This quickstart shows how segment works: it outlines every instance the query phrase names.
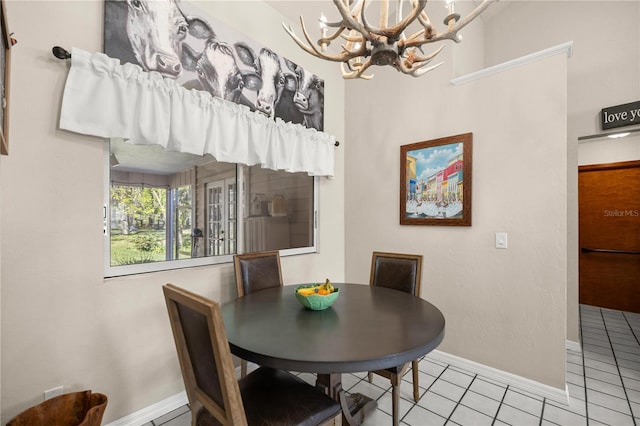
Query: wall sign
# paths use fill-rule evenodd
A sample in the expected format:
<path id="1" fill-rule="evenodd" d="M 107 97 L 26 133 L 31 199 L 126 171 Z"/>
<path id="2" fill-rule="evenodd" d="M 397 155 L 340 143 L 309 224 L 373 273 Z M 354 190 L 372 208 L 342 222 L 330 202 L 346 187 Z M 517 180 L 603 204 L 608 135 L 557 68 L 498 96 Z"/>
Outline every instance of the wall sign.
<path id="1" fill-rule="evenodd" d="M 640 101 L 604 108 L 601 111 L 601 115 L 602 129 L 604 130 L 614 128 L 627 126 L 636 124 L 640 124 Z"/>

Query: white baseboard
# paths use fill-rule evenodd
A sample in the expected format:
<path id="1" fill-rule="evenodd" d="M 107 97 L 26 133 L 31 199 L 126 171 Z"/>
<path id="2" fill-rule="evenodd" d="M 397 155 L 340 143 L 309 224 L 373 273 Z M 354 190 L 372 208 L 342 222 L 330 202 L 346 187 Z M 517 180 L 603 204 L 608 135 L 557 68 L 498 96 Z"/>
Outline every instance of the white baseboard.
<path id="1" fill-rule="evenodd" d="M 429 357 L 460 368 L 471 371 L 498 382 L 514 386 L 518 388 L 563 404 L 568 406 L 568 389 L 562 390 L 510 373 L 506 372 L 453 355 L 435 349 L 427 356 Z M 112 422 L 104 426 L 141 426 L 159 417 L 188 403 L 186 392 L 184 391 L 179 393 Z M 566 340 L 567 349 L 580 350 L 579 343 Z M 249 363 L 248 372 L 258 367 L 254 364 Z M 237 377 L 241 376 L 239 366 L 235 368 Z"/>
<path id="2" fill-rule="evenodd" d="M 141 426 L 188 403 L 186 391 L 181 392 L 149 406 L 128 415 L 106 425 L 104 426 Z"/>
<path id="3" fill-rule="evenodd" d="M 469 360 L 437 350 L 433 350 L 427 357 L 441 361 L 444 363 L 458 367 L 462 369 L 472 371 L 497 382 L 504 383 L 557 402 L 568 406 L 568 390 L 565 385 L 565 390 L 564 390 L 547 385 L 510 373 Z"/>
<path id="4" fill-rule="evenodd" d="M 189 403 L 188 402 L 186 391 L 181 392 L 149 406 L 114 421 L 104 426 L 140 426 L 150 422 L 155 419 L 176 409 Z M 251 371 L 258 367 L 254 364 L 249 362 L 248 371 Z M 235 367 L 236 376 L 240 378 L 240 366 Z"/>
<path id="5" fill-rule="evenodd" d="M 580 343 L 578 342 L 567 340 L 566 341 L 566 349 L 580 353 L 582 353 L 582 348 Z"/>

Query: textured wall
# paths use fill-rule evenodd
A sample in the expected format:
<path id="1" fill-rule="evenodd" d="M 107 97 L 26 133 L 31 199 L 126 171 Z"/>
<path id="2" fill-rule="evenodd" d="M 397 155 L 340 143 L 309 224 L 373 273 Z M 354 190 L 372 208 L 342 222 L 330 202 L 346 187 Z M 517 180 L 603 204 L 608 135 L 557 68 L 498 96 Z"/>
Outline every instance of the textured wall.
<path id="1" fill-rule="evenodd" d="M 606 138 L 588 140 L 578 143 L 578 137 L 601 133 L 600 110 L 605 107 L 636 101 L 640 98 L 640 1 L 507 1 L 503 0 L 499 3 L 502 9 L 500 14 L 488 20 L 485 33 L 487 65 L 491 65 L 569 41 L 573 41 L 573 56 L 569 59 L 567 72 L 568 82 L 567 118 L 568 182 L 569 187 L 568 210 L 569 273 L 567 279 L 568 310 L 567 315 L 567 340 L 579 342 L 578 283 L 578 256 L 577 165 L 608 163 L 640 159 L 640 136 L 614 140 Z"/>
<path id="2" fill-rule="evenodd" d="M 442 309 L 447 321 L 446 337 L 439 350 L 564 390 L 566 304 L 567 242 L 566 55 L 561 54 L 459 86 L 450 85 L 451 64 L 420 79 L 407 78 L 391 71 L 377 71 L 373 81 L 347 85 L 348 159 L 358 158 L 357 166 L 346 169 L 347 280 L 362 281 L 368 276 L 371 252 L 375 250 L 424 254 L 422 296 Z M 406 144 L 473 131 L 473 223 L 471 227 L 399 226 L 399 186 L 400 146 Z M 497 231 L 509 233 L 509 249 L 496 250 L 494 236 Z"/>
<path id="3" fill-rule="evenodd" d="M 160 286 L 168 282 L 187 287 L 221 302 L 236 297 L 232 264 L 103 280 L 103 246 L 102 225 L 104 141 L 57 130 L 60 101 L 68 64 L 53 57 L 50 49 L 55 45 L 92 51 L 102 50 L 103 1 L 7 2 L 9 23 L 19 43 L 14 50 L 11 109 L 11 156 L 2 158 L 1 177 L 2 186 L 0 239 L 2 247 L 2 423 L 28 407 L 43 400 L 43 391 L 63 384 L 65 392 L 89 388 L 107 394 L 109 401 L 104 420 L 106 424 L 184 390 Z M 199 3 L 199 7 L 326 79 L 325 129 L 344 142 L 344 83 L 333 64 L 316 61 L 293 45 L 280 26 L 281 17 L 264 2 L 215 2 Z M 343 146 L 336 150 L 336 178 L 320 180 L 320 204 L 328 207 L 319 212 L 321 253 L 282 259 L 285 284 L 330 278 L 338 282 L 344 279 Z"/>

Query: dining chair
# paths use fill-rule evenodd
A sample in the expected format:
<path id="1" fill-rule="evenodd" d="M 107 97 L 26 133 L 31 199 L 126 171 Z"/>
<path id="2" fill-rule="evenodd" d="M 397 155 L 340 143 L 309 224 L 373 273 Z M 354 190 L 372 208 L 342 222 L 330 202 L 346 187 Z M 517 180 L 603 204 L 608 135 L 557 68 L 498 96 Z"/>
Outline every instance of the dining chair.
<path id="1" fill-rule="evenodd" d="M 273 287 L 282 286 L 283 284 L 279 251 L 275 250 L 252 253 L 240 254 L 234 255 L 234 265 L 238 297 L 242 297 L 247 294 L 260 290 Z"/>
<path id="2" fill-rule="evenodd" d="M 241 254 L 234 255 L 234 265 L 238 297 L 242 297 L 255 291 L 273 287 L 282 286 L 283 284 L 279 251 L 269 251 Z M 241 377 L 245 377 L 247 373 L 247 361 L 242 359 L 240 360 L 241 371 Z"/>
<path id="3" fill-rule="evenodd" d="M 202 296 L 171 284 L 165 284 L 163 290 L 192 417 L 192 426 L 227 425 L 341 425 L 342 413 L 340 405 L 322 391 L 290 373 L 266 367 L 259 368 L 240 380 L 236 379 L 231 353 L 219 304 Z"/>
<path id="4" fill-rule="evenodd" d="M 422 255 L 377 252 L 373 252 L 372 257 L 370 276 L 370 285 L 389 288 L 412 294 L 416 297 L 420 297 L 420 291 L 422 260 Z M 409 370 L 409 362 L 399 366 L 382 370 L 378 370 L 368 373 L 368 381 L 372 381 L 374 373 L 389 379 L 392 385 L 392 412 L 394 425 L 398 425 L 399 417 L 399 389 L 402 378 Z M 416 403 L 420 399 L 418 380 L 419 375 L 418 360 L 412 360 L 411 365 L 413 380 L 413 396 Z"/>

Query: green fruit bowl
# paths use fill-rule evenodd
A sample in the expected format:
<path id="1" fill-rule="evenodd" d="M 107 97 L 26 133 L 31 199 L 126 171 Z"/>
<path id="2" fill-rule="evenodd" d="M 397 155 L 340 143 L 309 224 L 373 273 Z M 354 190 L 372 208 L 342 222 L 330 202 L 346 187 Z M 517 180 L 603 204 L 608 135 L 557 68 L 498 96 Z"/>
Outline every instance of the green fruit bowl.
<path id="1" fill-rule="evenodd" d="M 315 287 L 318 284 L 311 284 L 309 285 L 303 285 L 296 287 L 295 291 L 295 295 L 298 301 L 305 307 L 312 310 L 322 310 L 326 309 L 332 305 L 339 296 L 339 289 L 334 287 L 334 291 L 332 293 L 325 295 L 316 294 L 306 295 L 306 296 L 298 293 L 298 289 L 303 288 Z"/>

